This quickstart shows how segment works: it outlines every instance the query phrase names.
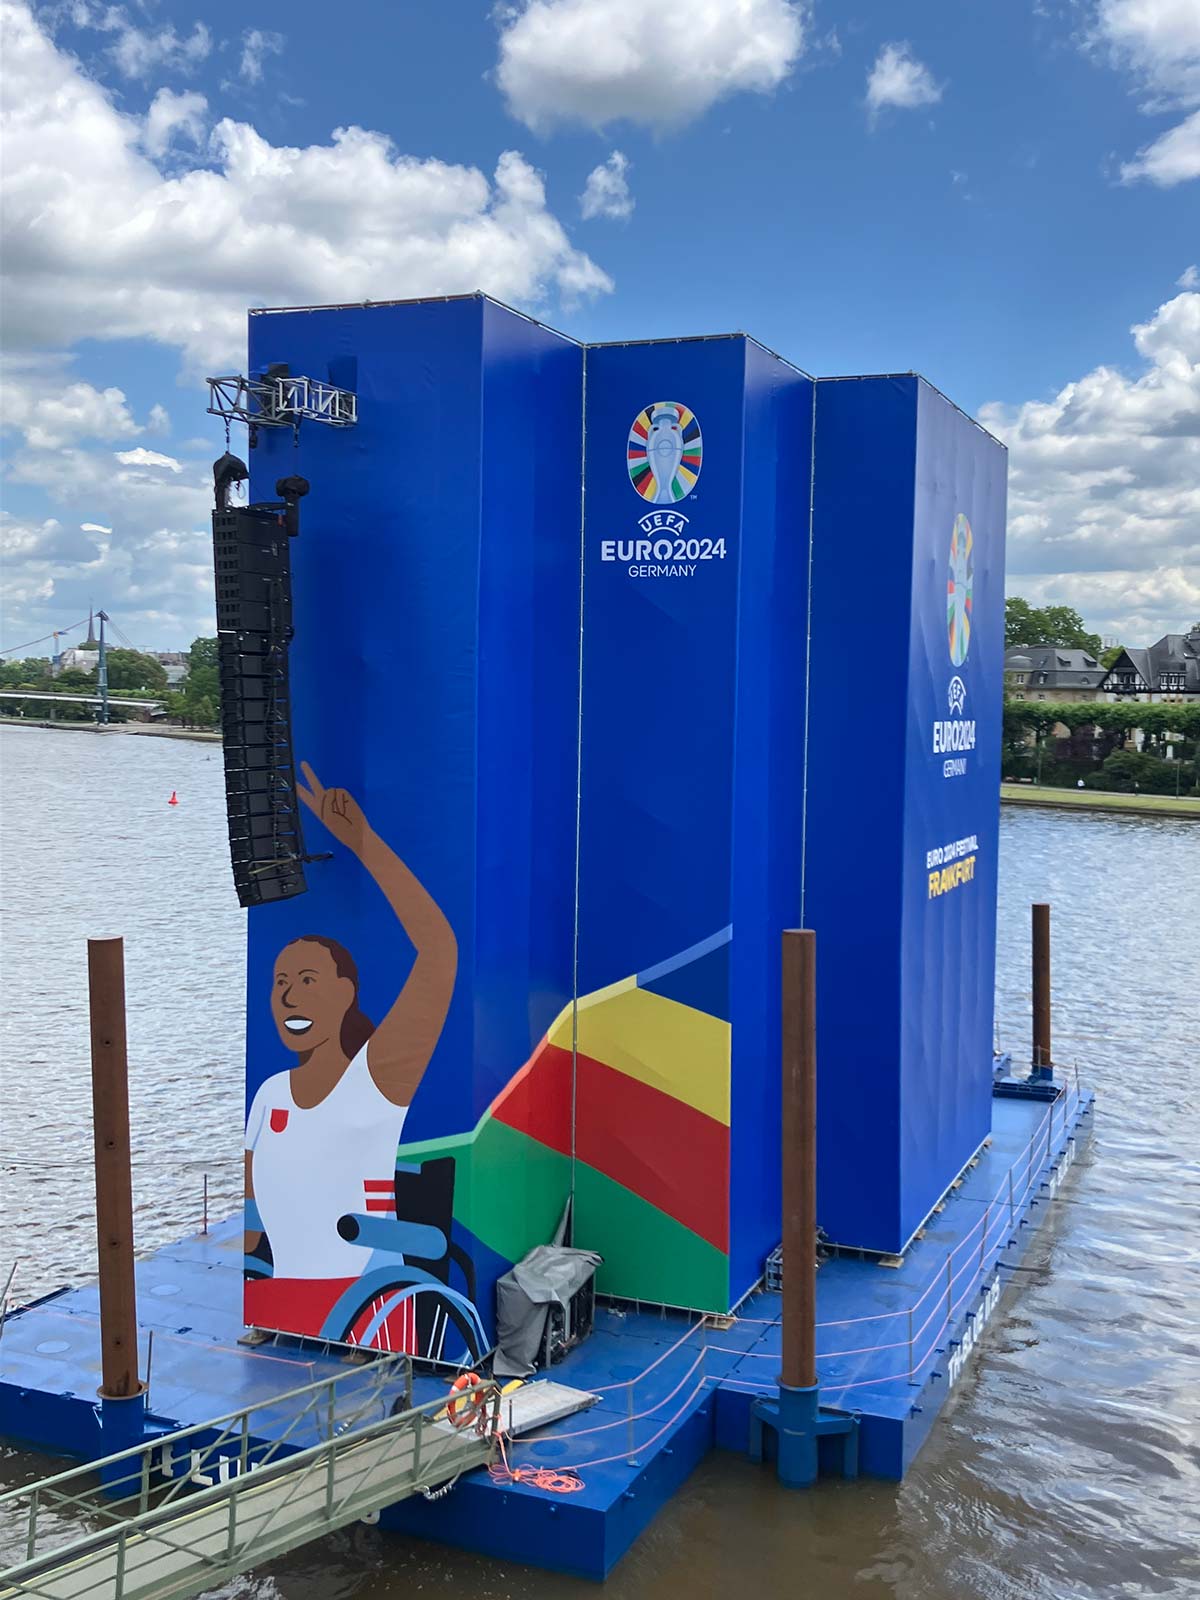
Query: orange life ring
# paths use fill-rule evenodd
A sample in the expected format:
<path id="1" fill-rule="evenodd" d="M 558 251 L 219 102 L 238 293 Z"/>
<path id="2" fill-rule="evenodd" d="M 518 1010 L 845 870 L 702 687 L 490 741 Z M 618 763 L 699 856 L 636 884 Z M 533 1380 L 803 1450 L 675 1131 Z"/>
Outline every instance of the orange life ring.
<path id="1" fill-rule="evenodd" d="M 453 1382 L 446 1408 L 447 1417 L 454 1427 L 460 1429 L 483 1422 L 485 1399 L 482 1386 L 484 1382 L 476 1372 L 466 1372 L 459 1375 Z"/>

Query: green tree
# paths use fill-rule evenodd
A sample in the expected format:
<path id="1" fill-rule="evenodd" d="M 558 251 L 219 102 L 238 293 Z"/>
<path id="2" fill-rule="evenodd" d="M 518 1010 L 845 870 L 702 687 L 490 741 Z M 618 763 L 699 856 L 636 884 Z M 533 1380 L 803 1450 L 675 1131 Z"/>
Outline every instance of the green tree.
<path id="1" fill-rule="evenodd" d="M 1005 648 L 1023 645 L 1034 646 L 1040 644 L 1085 650 L 1099 659 L 1102 647 L 1100 636 L 1086 630 L 1081 615 L 1073 608 L 1059 604 L 1035 609 L 1023 597 L 1013 596 L 1005 601 Z"/>
<path id="2" fill-rule="evenodd" d="M 214 637 L 195 639 L 188 653 L 189 669 L 183 688 L 188 705 L 188 715 L 197 721 L 201 720 L 198 709 L 199 703 L 205 699 L 210 703 L 209 721 L 215 720 L 215 713 L 211 708 L 220 705 L 220 694 L 218 660 L 218 640 Z"/>
<path id="3" fill-rule="evenodd" d="M 108 685 L 111 690 L 147 690 L 158 694 L 166 688 L 167 680 L 165 668 L 153 657 L 137 651 L 119 648 L 107 650 L 107 663 Z"/>
<path id="4" fill-rule="evenodd" d="M 196 723 L 202 726 L 211 726 L 216 720 L 216 712 L 212 702 L 208 697 L 204 696 L 190 704 L 189 714 Z"/>
<path id="5" fill-rule="evenodd" d="M 1102 652 L 1100 656 L 1101 663 L 1106 670 L 1111 668 L 1115 662 L 1123 652 L 1124 646 L 1119 644 L 1110 647 Z"/>
<path id="6" fill-rule="evenodd" d="M 6 688 L 39 685 L 48 677 L 50 665 L 48 658 L 32 657 L 20 660 L 8 661 L 0 664 L 0 687 Z"/>
<path id="7" fill-rule="evenodd" d="M 215 637 L 197 637 L 188 650 L 189 671 L 194 671 L 200 668 L 209 667 L 216 671 L 219 663 L 219 640 Z"/>
<path id="8" fill-rule="evenodd" d="M 1033 609 L 1024 597 L 1015 596 L 1005 599 L 1005 645 L 1006 649 L 1023 644 L 1030 644 L 1040 642 L 1032 636 L 1030 620 L 1033 614 Z"/>
<path id="9" fill-rule="evenodd" d="M 80 667 L 69 667 L 62 670 L 54 681 L 55 689 L 62 692 L 78 691 L 94 692 L 96 687 L 95 675 Z"/>

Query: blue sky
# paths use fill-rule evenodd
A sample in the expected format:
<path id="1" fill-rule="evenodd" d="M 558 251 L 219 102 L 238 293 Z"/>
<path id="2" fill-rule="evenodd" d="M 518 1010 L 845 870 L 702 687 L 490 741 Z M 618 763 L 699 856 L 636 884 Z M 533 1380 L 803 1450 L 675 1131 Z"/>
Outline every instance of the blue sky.
<path id="1" fill-rule="evenodd" d="M 1200 616 L 1200 7 L 1195 0 L 1013 0 L 997 3 L 699 0 L 660 12 L 619 0 L 535 0 L 494 10 L 462 0 L 260 7 L 250 29 L 244 6 L 70 0 L 34 9 L 6 0 L 4 601 L 0 645 L 15 646 L 104 603 L 143 648 L 170 648 L 211 629 L 205 481 L 215 442 L 198 378 L 238 366 L 245 305 L 486 289 L 582 338 L 649 337 L 744 328 L 814 373 L 918 369 L 1005 438 L 1012 450 L 1009 591 L 1077 605 L 1097 631 L 1141 643 Z"/>

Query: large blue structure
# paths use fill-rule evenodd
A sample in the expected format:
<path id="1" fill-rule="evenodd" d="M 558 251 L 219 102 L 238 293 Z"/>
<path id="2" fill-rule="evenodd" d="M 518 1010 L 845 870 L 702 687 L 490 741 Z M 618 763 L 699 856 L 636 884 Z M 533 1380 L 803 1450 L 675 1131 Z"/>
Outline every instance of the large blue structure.
<path id="1" fill-rule="evenodd" d="M 352 427 L 259 428 L 251 444 L 252 499 L 297 472 L 312 483 L 292 552 L 291 704 L 310 889 L 249 914 L 246 1217 L 142 1264 L 144 1325 L 172 1335 L 156 1368 L 154 1428 L 204 1420 L 272 1379 L 237 1342 L 244 1322 L 279 1334 L 274 1360 L 328 1370 L 344 1343 L 409 1352 L 429 1363 L 421 1399 L 492 1344 L 495 1278 L 571 1216 L 573 1242 L 602 1254 L 596 1286 L 612 1300 L 560 1374 L 599 1396 L 594 1414 L 520 1446 L 522 1464 L 578 1469 L 580 1492 L 555 1503 L 534 1483 L 472 1475 L 450 1498 L 393 1507 L 385 1523 L 507 1557 L 601 1577 L 709 1448 L 771 1449 L 759 1423 L 780 1369 L 779 1298 L 758 1285 L 780 1230 L 780 931 L 796 923 L 818 932 L 818 1221 L 836 1252 L 818 1273 L 817 1375 L 864 1472 L 898 1478 L 921 1445 L 1089 1127 L 1090 1094 L 1053 1078 L 993 1086 L 992 1029 L 1003 638 L 1004 448 L 916 376 L 814 380 L 744 335 L 584 347 L 480 295 L 449 300 L 252 313 L 250 373 L 286 369 L 355 393 Z M 11 1318 L 0 1353 L 0 1431 L 59 1450 L 97 1455 L 93 1291 L 79 1290 Z"/>
<path id="2" fill-rule="evenodd" d="M 421 1154 L 426 1142 L 473 1127 L 571 998 L 573 956 L 582 359 L 579 345 L 479 295 L 424 303 L 251 314 L 250 367 L 258 373 L 276 363 L 356 392 L 359 422 L 351 429 L 260 430 L 251 455 L 251 498 L 270 499 L 279 476 L 301 471 L 312 485 L 292 555 L 295 637 L 290 653 L 295 755 L 333 798 L 314 806 L 307 783 L 306 846 L 333 857 L 309 866 L 307 895 L 257 909 L 248 919 L 247 1090 L 253 1165 L 269 1177 L 280 1234 L 301 1214 L 306 1230 L 281 1266 L 262 1182 L 253 1180 L 271 1261 L 247 1285 L 247 1321 L 273 1329 L 363 1341 L 369 1326 L 345 1297 L 360 1276 L 369 1305 L 390 1240 L 320 1253 L 317 1238 L 349 1213 L 434 1226 L 452 1238 L 466 1271 L 435 1268 L 456 1301 L 434 1289 L 415 1326 L 411 1306 L 397 1305 L 366 1341 L 458 1359 L 464 1346 L 439 1313 L 476 1311 L 489 1341 L 493 1282 L 515 1256 L 549 1236 L 566 1199 L 566 1182 L 518 1169 L 504 1174 L 512 1225 L 501 1257 L 469 1231 L 473 1152 Z M 304 1105 L 285 1075 L 298 1058 L 270 1002 L 282 972 L 315 970 L 288 993 L 305 1012 L 328 981 L 339 1017 L 349 1003 L 377 1030 L 364 1046 L 373 1084 L 360 1074 L 360 1105 Z M 424 1043 L 392 1105 L 379 1087 L 389 1015 Z M 363 1173 L 332 1174 L 327 1195 L 314 1192 L 337 1148 L 360 1145 L 391 1117 L 391 1145 Z M 398 1139 L 419 1148 L 400 1187 L 407 1200 L 390 1204 Z M 374 860 L 358 847 L 356 820 L 383 843 Z M 254 1127 L 256 1094 L 274 1093 L 261 1127 Z M 393 1255 L 426 1255 L 393 1232 Z"/>
<path id="3" fill-rule="evenodd" d="M 906 376 L 825 380 L 818 385 L 811 602 L 804 919 L 818 934 L 819 1216 L 831 1241 L 881 1252 L 900 1252 L 987 1135 L 990 1127 L 1003 648 L 1003 595 L 1006 458 L 1004 448 L 923 380 Z"/>
<path id="4" fill-rule="evenodd" d="M 580 816 L 577 1079 L 589 1091 L 577 1120 L 577 1157 L 604 1176 L 577 1185 L 577 1236 L 606 1256 L 599 1282 L 613 1294 L 723 1312 L 750 1291 L 779 1232 L 779 930 L 799 920 L 801 777 L 813 383 L 808 376 L 745 336 L 592 346 L 587 354 Z M 637 973 L 636 994 L 620 986 Z"/>
<path id="5" fill-rule="evenodd" d="M 310 849 L 333 845 L 304 898 L 256 909 L 250 919 L 247 1146 L 252 1167 L 246 1319 L 257 1326 L 444 1354 L 486 1346 L 496 1276 L 550 1234 L 571 1197 L 575 1240 L 602 1253 L 599 1287 L 617 1295 L 724 1313 L 755 1284 L 778 1231 L 778 931 L 805 922 L 820 934 L 820 1220 L 835 1243 L 899 1252 L 988 1134 L 1001 682 L 1004 450 L 919 378 L 813 380 L 744 335 L 583 348 L 476 295 L 454 300 L 251 315 L 251 371 L 282 367 L 354 390 L 359 421 L 350 429 L 261 430 L 253 453 L 252 494 L 299 468 L 313 484 L 295 551 L 292 699 Z M 434 1226 L 449 1255 L 402 1231 Z M 869 640 L 870 676 L 855 662 Z"/>

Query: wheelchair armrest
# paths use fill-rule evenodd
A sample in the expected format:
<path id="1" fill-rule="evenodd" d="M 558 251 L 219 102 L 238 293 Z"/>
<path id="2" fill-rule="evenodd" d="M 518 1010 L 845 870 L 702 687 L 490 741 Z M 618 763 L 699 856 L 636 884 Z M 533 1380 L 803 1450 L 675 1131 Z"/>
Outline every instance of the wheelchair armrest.
<path id="1" fill-rule="evenodd" d="M 349 1213 L 339 1218 L 337 1228 L 339 1236 L 348 1242 L 408 1258 L 438 1261 L 446 1255 L 448 1241 L 441 1230 L 431 1226 L 409 1222 L 390 1216 Z"/>

